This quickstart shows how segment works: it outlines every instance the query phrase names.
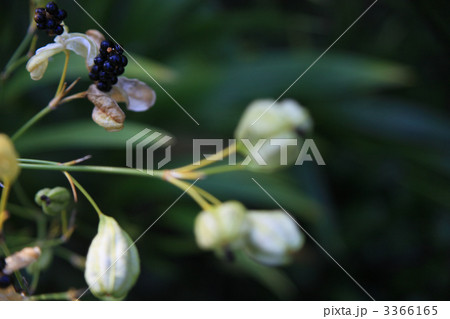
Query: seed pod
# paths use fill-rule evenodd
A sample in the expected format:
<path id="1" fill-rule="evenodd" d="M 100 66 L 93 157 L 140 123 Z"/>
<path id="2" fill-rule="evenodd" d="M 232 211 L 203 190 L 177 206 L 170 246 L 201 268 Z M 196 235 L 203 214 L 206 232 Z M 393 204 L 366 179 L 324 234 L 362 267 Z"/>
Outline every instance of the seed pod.
<path id="1" fill-rule="evenodd" d="M 12 255 L 5 258 L 5 262 L 6 264 L 2 271 L 4 274 L 9 275 L 15 271 L 24 268 L 28 266 L 34 262 L 40 257 L 41 251 L 39 247 L 27 247 L 16 253 Z"/>
<path id="2" fill-rule="evenodd" d="M 254 211 L 250 211 L 247 215 L 247 219 L 249 223 L 249 231 L 245 241 L 244 248 L 250 257 L 261 263 L 269 265 L 280 265 L 288 263 L 291 259 L 292 255 L 302 247 L 304 242 L 304 237 L 298 227 L 288 215 L 281 211 L 266 212 Z"/>
<path id="3" fill-rule="evenodd" d="M 214 250 L 224 248 L 235 248 L 239 246 L 247 229 L 246 219 L 245 221 L 246 209 L 241 203 L 234 201 L 230 201 L 214 207 L 208 211 L 202 211 L 195 219 L 194 231 L 197 243 L 202 249 L 207 249 Z"/>
<path id="4" fill-rule="evenodd" d="M 87 255 L 85 273 L 85 279 L 89 286 L 92 293 L 98 298 L 104 300 L 121 300 L 125 298 L 129 291 L 134 285 L 140 273 L 140 262 L 138 252 L 136 247 L 126 232 L 122 230 L 114 218 L 104 215 L 100 217 L 98 232 L 92 242 Z"/>
<path id="5" fill-rule="evenodd" d="M 56 187 L 52 189 L 45 188 L 37 192 L 35 196 L 35 202 L 40 206 L 41 206 L 44 212 L 49 215 L 55 215 L 59 214 L 66 209 L 70 202 L 71 197 L 70 193 L 66 188 L 60 187 Z"/>
<path id="6" fill-rule="evenodd" d="M 13 144 L 8 136 L 4 134 L 0 134 L 0 181 L 9 181 L 11 184 L 16 179 L 19 173 L 20 169 L 18 165 L 17 160 L 18 155 L 15 149 Z"/>
<path id="7" fill-rule="evenodd" d="M 87 93 L 87 97 L 95 106 L 92 115 L 92 119 L 99 125 L 103 127 L 108 131 L 118 131 L 122 129 L 125 118 L 125 114 L 114 99 L 108 94 L 99 90 L 95 84 L 90 85 Z"/>

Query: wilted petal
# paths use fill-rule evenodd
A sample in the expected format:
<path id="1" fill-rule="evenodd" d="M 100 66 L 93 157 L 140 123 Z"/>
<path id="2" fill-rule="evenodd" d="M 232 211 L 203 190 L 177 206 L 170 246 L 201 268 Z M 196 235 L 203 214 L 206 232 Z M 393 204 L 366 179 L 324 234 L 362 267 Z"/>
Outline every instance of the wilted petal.
<path id="1" fill-rule="evenodd" d="M 91 84 L 89 88 L 87 93 L 87 97 L 95 106 L 92 114 L 92 118 L 96 123 L 104 128 L 109 131 L 118 131 L 122 129 L 125 118 L 125 114 L 114 99 L 107 93 L 98 90 L 95 84 Z"/>
<path id="2" fill-rule="evenodd" d="M 63 35 L 55 37 L 55 42 L 61 44 L 68 50 L 70 50 L 81 56 L 85 58 L 87 67 L 90 68 L 94 63 L 94 59 L 97 54 L 99 49 L 96 43 L 92 38 L 85 34 L 79 33 L 68 33 Z"/>
<path id="3" fill-rule="evenodd" d="M 90 29 L 86 31 L 86 35 L 93 39 L 99 49 L 101 42 L 105 40 L 105 38 L 103 34 L 97 30 L 95 29 Z"/>
<path id="4" fill-rule="evenodd" d="M 136 79 L 129 79 L 125 77 L 119 77 L 118 82 L 113 88 L 111 92 L 112 97 L 118 102 L 125 102 L 129 110 L 137 112 L 147 111 L 151 106 L 153 106 L 156 100 L 156 93 L 148 85 L 143 82 Z"/>
<path id="5" fill-rule="evenodd" d="M 60 43 L 51 43 L 37 50 L 35 56 L 31 57 L 26 66 L 27 71 L 29 71 L 30 75 L 33 80 L 40 80 L 43 76 L 47 68 L 48 64 L 48 59 L 52 56 L 64 50 L 64 46 Z"/>

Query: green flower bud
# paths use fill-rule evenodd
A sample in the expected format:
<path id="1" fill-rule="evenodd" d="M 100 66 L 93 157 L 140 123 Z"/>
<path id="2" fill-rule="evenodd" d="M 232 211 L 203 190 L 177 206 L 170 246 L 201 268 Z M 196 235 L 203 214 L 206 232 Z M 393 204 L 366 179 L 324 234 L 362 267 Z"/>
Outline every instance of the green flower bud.
<path id="1" fill-rule="evenodd" d="M 71 197 L 70 192 L 66 188 L 60 187 L 56 187 L 52 189 L 49 188 L 45 188 L 37 192 L 35 196 L 35 202 L 40 206 L 41 206 L 44 212 L 49 215 L 55 215 L 59 214 L 68 207 Z"/>
<path id="2" fill-rule="evenodd" d="M 123 300 L 134 285 L 140 273 L 140 262 L 138 252 L 136 247 L 127 233 L 122 230 L 114 218 L 105 215 L 101 215 L 97 234 L 91 244 L 86 258 L 85 279 L 89 286 L 92 293 L 98 298 L 104 300 Z"/>
<path id="3" fill-rule="evenodd" d="M 0 134 L 0 181 L 7 181 L 11 183 L 15 181 L 19 173 L 20 169 L 18 165 L 17 160 L 18 155 L 15 149 L 13 144 L 8 136 L 4 134 Z"/>
<path id="4" fill-rule="evenodd" d="M 251 160 L 245 164 L 249 169 L 256 170 L 273 170 L 281 167 L 281 165 L 290 165 L 294 163 L 300 151 L 301 142 L 300 139 L 300 134 L 308 133 L 312 128 L 312 120 L 308 111 L 293 100 L 286 100 L 276 103 L 272 100 L 256 100 L 248 106 L 241 119 L 235 132 L 235 137 L 238 141 L 238 150 L 244 155 L 249 155 Z M 254 149 L 254 153 L 250 151 L 250 148 Z"/>
<path id="5" fill-rule="evenodd" d="M 275 211 L 271 212 L 263 211 L 252 211 L 247 214 L 247 219 L 249 223 L 249 232 L 245 240 L 244 249 L 250 257 L 261 263 L 268 265 L 282 265 L 291 261 L 292 254 L 299 250 L 304 245 L 304 237 L 295 223 L 287 214 L 282 211 Z"/>
<path id="6" fill-rule="evenodd" d="M 245 217 L 246 213 L 246 209 L 241 203 L 234 201 L 230 201 L 214 207 L 210 210 L 201 212 L 195 219 L 194 231 L 198 245 L 203 249 L 208 250 L 214 250 L 222 248 L 235 248 L 240 245 L 247 229 L 247 225 Z"/>

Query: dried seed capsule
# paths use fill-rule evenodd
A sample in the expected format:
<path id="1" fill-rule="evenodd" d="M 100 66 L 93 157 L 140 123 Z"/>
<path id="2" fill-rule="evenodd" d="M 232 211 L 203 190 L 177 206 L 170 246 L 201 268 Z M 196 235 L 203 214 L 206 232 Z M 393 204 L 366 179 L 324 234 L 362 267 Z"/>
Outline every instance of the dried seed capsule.
<path id="1" fill-rule="evenodd" d="M 26 247 L 20 251 L 13 254 L 9 256 L 5 259 L 6 264 L 2 272 L 7 275 L 11 275 L 14 271 L 19 270 L 28 266 L 34 262 L 40 257 L 41 251 L 39 247 Z"/>
<path id="2" fill-rule="evenodd" d="M 122 110 L 117 103 L 109 94 L 102 92 L 98 86 L 101 82 L 107 89 L 108 84 L 100 81 L 97 85 L 93 84 L 88 89 L 87 97 L 95 106 L 92 114 L 92 118 L 96 123 L 104 128 L 109 131 L 117 131 L 122 129 L 125 118 L 125 115 Z"/>
<path id="3" fill-rule="evenodd" d="M 92 293 L 98 298 L 104 300 L 120 300 L 124 299 L 135 283 L 140 273 L 140 262 L 138 252 L 136 247 L 127 233 L 123 231 L 114 218 L 105 215 L 101 215 L 97 234 L 90 245 L 86 260 L 85 279 L 89 286 Z"/>

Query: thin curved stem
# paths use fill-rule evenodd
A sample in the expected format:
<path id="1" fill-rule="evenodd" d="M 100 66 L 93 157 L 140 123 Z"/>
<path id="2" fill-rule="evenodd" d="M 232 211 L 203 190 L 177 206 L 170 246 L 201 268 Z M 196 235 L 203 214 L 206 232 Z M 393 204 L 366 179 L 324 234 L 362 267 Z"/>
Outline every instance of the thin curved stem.
<path id="1" fill-rule="evenodd" d="M 241 165 L 237 164 L 239 165 L 230 166 L 232 165 L 225 165 L 207 168 L 201 170 L 197 172 L 200 173 L 201 173 L 206 176 L 207 175 L 211 175 L 229 172 L 242 170 L 246 170 L 246 167 L 248 166 Z"/>
<path id="2" fill-rule="evenodd" d="M 99 217 L 100 217 L 104 214 L 102 212 L 96 203 L 86 190 L 82 187 L 80 183 L 71 176 L 71 178 L 74 184 L 86 198 L 90 203 L 96 211 Z"/>
<path id="3" fill-rule="evenodd" d="M 20 137 L 32 126 L 54 109 L 49 104 L 38 113 L 35 115 L 29 120 L 12 136 L 11 140 L 14 141 L 16 140 Z"/>
<path id="4" fill-rule="evenodd" d="M 19 58 L 22 53 L 26 48 L 28 45 L 32 40 L 35 32 L 34 28 L 30 26 L 30 27 L 27 32 L 27 33 L 7 63 L 2 74 L 2 79 L 4 80 L 9 77 L 10 73 L 19 65 L 16 62 Z"/>
<path id="5" fill-rule="evenodd" d="M 0 200 L 0 235 L 2 234 L 3 230 L 3 224 L 5 220 L 5 212 L 7 201 L 11 186 L 9 179 L 5 179 L 3 182 L 4 188 L 3 186 L 2 194 Z"/>
<path id="6" fill-rule="evenodd" d="M 55 97 L 62 93 L 61 91 L 63 90 L 63 84 L 64 84 L 67 72 L 69 59 L 70 57 L 70 51 L 66 50 L 64 50 L 65 56 L 65 61 L 63 70 L 58 87 L 56 92 Z"/>
<path id="7" fill-rule="evenodd" d="M 176 186 L 184 191 L 204 210 L 209 210 L 211 209 L 211 205 L 199 194 L 195 188 L 191 187 L 191 184 L 182 181 L 175 178 L 168 178 L 167 181 L 172 184 Z"/>
<path id="8" fill-rule="evenodd" d="M 174 171 L 181 172 L 188 172 L 196 170 L 199 168 L 209 165 L 223 159 L 228 156 L 236 152 L 236 144 L 234 143 L 228 147 L 224 149 L 213 155 L 201 160 L 189 165 L 184 166 L 180 168 L 174 170 Z"/>

